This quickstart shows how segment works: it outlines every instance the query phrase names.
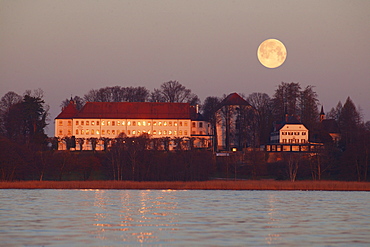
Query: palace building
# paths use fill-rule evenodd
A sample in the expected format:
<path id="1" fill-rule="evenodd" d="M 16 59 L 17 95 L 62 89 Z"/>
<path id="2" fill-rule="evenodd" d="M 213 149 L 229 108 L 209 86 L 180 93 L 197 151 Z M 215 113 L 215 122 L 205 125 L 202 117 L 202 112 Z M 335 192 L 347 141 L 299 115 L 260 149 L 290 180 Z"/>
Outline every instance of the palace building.
<path id="1" fill-rule="evenodd" d="M 139 136 L 146 133 L 152 138 L 158 138 L 167 137 L 174 138 L 179 137 L 186 138 L 205 139 L 210 143 L 210 127 L 208 122 L 203 120 L 196 107 L 186 103 L 131 102 L 88 102 L 83 106 L 81 110 L 77 110 L 74 102 L 71 100 L 68 106 L 64 108 L 60 114 L 55 119 L 55 136 L 61 140 L 58 145 L 59 150 L 67 150 L 66 143 L 62 140 L 68 138 L 85 139 L 83 149 L 88 150 L 92 149 L 88 139 L 95 138 L 99 140 L 106 138 L 114 139 L 121 135 L 129 137 Z M 193 143 L 199 147 L 210 145 L 203 140 Z M 102 141 L 97 144 L 96 150 L 102 150 Z"/>

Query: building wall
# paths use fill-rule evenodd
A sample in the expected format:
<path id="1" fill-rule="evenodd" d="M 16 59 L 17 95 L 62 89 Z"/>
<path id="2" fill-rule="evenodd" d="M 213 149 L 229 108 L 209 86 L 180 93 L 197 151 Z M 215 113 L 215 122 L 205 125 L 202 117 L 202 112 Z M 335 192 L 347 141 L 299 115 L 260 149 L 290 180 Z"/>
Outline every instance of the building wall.
<path id="1" fill-rule="evenodd" d="M 271 143 L 278 143 L 297 144 L 308 143 L 308 129 L 302 124 L 285 124 L 280 130 L 272 133 L 271 136 Z"/>

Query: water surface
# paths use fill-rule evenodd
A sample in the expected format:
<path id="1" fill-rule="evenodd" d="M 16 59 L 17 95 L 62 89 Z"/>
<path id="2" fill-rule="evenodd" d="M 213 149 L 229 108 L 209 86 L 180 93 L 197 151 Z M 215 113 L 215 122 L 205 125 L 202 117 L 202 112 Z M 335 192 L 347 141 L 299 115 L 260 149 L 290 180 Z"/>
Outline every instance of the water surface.
<path id="1" fill-rule="evenodd" d="M 265 246 L 370 246 L 370 197 L 368 192 L 289 191 L 204 191 L 200 190 L 182 191 L 160 190 L 0 190 L 0 246 L 119 246 L 140 245 L 163 246 Z"/>

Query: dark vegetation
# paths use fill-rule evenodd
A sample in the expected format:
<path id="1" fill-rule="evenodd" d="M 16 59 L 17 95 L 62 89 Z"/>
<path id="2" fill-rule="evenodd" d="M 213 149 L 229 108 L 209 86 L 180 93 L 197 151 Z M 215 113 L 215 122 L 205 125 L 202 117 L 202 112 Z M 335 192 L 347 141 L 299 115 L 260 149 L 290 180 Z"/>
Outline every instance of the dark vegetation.
<path id="1" fill-rule="evenodd" d="M 180 142 L 174 139 L 153 140 L 143 136 L 133 138 L 123 137 L 107 140 L 113 144 L 104 151 L 79 151 L 79 144 L 85 140 L 76 140 L 69 146 L 76 151 L 57 151 L 57 146 L 54 138 L 45 136 L 44 130 L 48 122 L 48 106 L 44 103 L 42 90 L 26 91 L 23 96 L 10 91 L 1 98 L 0 107 L 0 180 L 7 181 L 20 180 L 104 180 L 163 181 L 190 181 L 207 180 L 213 178 L 240 179 L 273 179 L 294 181 L 307 179 L 318 180 L 326 179 L 352 181 L 369 181 L 370 122 L 363 123 L 361 113 L 349 97 L 343 106 L 340 102 L 326 114 L 326 118 L 334 119 L 339 127 L 341 138 L 339 142 L 334 142 L 320 133 L 319 116 L 319 102 L 313 87 L 309 85 L 302 90 L 299 83 L 282 83 L 277 87 L 273 98 L 264 93 L 253 93 L 245 98 L 253 108 L 253 112 L 245 117 L 243 124 L 249 148 L 242 152 L 235 153 L 228 157 L 215 157 L 212 151 L 195 149 L 190 145 L 181 145 L 174 151 L 168 151 L 165 142 Z M 75 96 L 74 100 L 79 108 L 86 102 L 91 101 L 111 102 L 116 101 L 188 102 L 193 105 L 201 103 L 199 98 L 177 81 L 171 81 L 162 84 L 160 88 L 151 92 L 144 87 L 108 87 L 90 91 L 82 97 Z M 273 121 L 281 121 L 286 114 L 298 116 L 303 123 L 310 129 L 310 141 L 324 143 L 325 148 L 313 155 L 291 153 L 269 154 L 258 150 L 259 145 L 268 143 Z M 219 104 L 226 95 L 222 97 L 207 97 L 201 107 L 203 116 L 211 123 L 213 132 L 216 133 L 215 125 L 219 119 L 214 113 Z M 153 148 L 156 141 L 162 142 L 164 148 Z M 65 106 L 70 100 L 66 99 L 61 106 Z"/>

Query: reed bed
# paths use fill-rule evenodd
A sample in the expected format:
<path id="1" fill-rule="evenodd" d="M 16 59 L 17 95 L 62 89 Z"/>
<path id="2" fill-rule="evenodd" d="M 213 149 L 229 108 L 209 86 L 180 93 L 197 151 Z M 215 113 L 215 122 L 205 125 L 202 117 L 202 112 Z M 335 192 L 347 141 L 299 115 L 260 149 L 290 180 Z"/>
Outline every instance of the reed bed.
<path id="1" fill-rule="evenodd" d="M 370 182 L 355 182 L 333 181 L 298 181 L 294 182 L 288 181 L 260 180 L 239 180 L 235 181 L 225 180 L 210 180 L 208 181 L 185 182 L 179 181 L 168 181 L 146 182 L 122 181 L 26 181 L 4 182 L 0 182 L 0 189 L 105 189 L 138 189 L 161 190 L 308 190 L 313 191 L 317 190 L 322 191 L 370 191 Z"/>

